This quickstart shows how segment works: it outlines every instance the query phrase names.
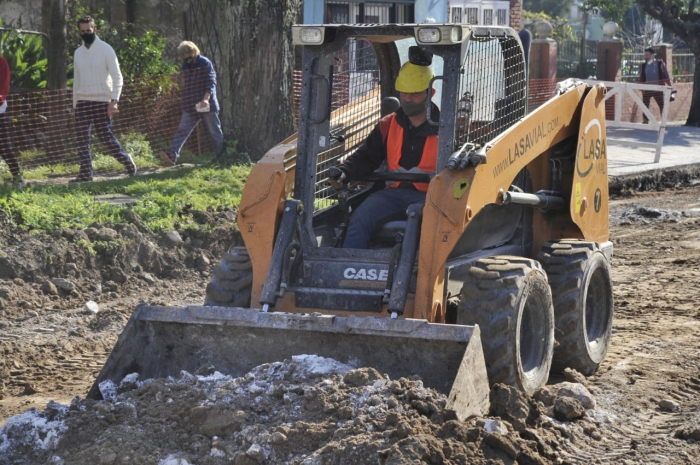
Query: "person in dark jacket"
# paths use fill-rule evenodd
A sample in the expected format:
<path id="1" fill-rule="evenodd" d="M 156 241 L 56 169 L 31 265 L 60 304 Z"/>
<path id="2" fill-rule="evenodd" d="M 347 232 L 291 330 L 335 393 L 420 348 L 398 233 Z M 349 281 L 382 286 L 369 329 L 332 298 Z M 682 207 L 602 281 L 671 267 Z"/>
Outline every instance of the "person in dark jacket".
<path id="1" fill-rule="evenodd" d="M 345 182 L 360 180 L 377 169 L 386 161 L 389 172 L 435 173 L 437 164 L 438 128 L 427 123 L 428 88 L 434 74 L 430 66 L 432 57 L 417 47 L 412 47 L 409 52 L 410 60 L 402 66 L 394 87 L 399 93 L 401 106 L 396 112 L 382 118 L 361 146 L 338 167 L 340 175 L 329 181 L 337 189 Z M 385 222 L 403 218 L 409 205 L 424 204 L 428 187 L 427 183 L 396 182 L 369 196 L 356 210 L 351 217 L 343 246 L 347 248 L 367 248 L 371 237 Z M 432 103 L 431 118 L 435 120 L 439 119 L 439 109 Z"/>
<path id="2" fill-rule="evenodd" d="M 640 76 L 638 82 L 653 85 L 662 85 L 671 86 L 672 84 L 667 68 L 663 60 L 655 58 L 654 53 L 654 49 L 650 47 L 644 51 L 645 61 L 641 68 Z M 664 104 L 663 91 L 656 91 L 642 90 L 642 99 L 645 106 L 650 109 L 650 105 L 652 97 L 656 101 L 661 114 L 663 114 Z M 643 113 L 643 120 L 644 124 L 648 123 L 647 115 Z"/>
<path id="3" fill-rule="evenodd" d="M 222 154 L 224 137 L 218 115 L 219 105 L 216 96 L 216 73 L 210 60 L 200 54 L 198 47 L 190 41 L 182 41 L 178 47 L 178 55 L 184 61 L 181 68 L 183 89 L 182 96 L 183 112 L 179 126 L 174 136 L 171 146 L 168 151 L 163 154 L 163 160 L 173 165 L 177 163 L 181 149 L 196 126 L 203 121 L 215 144 L 215 152 L 217 158 Z"/>
<path id="4" fill-rule="evenodd" d="M 12 141 L 12 137 L 10 133 L 10 123 L 7 111 L 7 97 L 9 93 L 11 72 L 7 61 L 4 57 L 0 57 L 0 155 L 7 165 L 13 178 L 13 185 L 20 189 L 24 188 L 27 184 L 21 175 L 20 168 L 17 160 L 16 151 Z"/>

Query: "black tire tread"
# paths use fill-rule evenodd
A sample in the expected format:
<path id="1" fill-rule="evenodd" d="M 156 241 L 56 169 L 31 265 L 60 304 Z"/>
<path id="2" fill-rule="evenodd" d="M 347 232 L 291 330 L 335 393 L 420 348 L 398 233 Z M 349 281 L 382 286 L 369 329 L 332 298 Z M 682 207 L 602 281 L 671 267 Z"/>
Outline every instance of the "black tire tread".
<path id="1" fill-rule="evenodd" d="M 211 280 L 208 284 L 206 289 L 205 306 L 238 307 L 249 307 L 252 293 L 252 263 L 245 247 L 238 247 L 223 255 L 219 266 L 214 269 Z"/>
<path id="2" fill-rule="evenodd" d="M 598 243 L 572 239 L 563 239 L 545 244 L 538 257 L 548 275 L 552 294 L 555 313 L 555 338 L 556 342 L 552 364 L 552 373 L 562 373 L 565 368 L 573 368 L 585 375 L 591 375 L 597 370 L 597 366 L 592 366 L 586 354 L 586 348 L 578 333 L 580 316 L 577 304 L 587 262 L 595 252 L 602 252 Z"/>
<path id="3" fill-rule="evenodd" d="M 541 265 L 535 260 L 522 257 L 505 256 L 477 260 L 469 271 L 470 278 L 463 286 L 458 312 L 457 323 L 470 325 L 479 324 L 481 331 L 481 340 L 490 384 L 502 383 L 523 389 L 518 380 L 517 368 L 513 362 L 513 318 L 517 318 L 515 307 L 521 289 L 529 273 L 533 271 L 541 274 L 546 282 L 547 277 Z"/>

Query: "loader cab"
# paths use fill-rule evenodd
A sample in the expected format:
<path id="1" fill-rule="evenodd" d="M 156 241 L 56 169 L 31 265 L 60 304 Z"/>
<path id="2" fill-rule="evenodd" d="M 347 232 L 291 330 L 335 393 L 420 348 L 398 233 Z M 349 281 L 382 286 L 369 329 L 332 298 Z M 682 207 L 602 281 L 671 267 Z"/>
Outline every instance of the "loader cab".
<path id="1" fill-rule="evenodd" d="M 436 77 L 430 85 L 436 91 L 431 100 L 441 111 L 439 121 L 431 115 L 429 123 L 438 127 L 438 172 L 445 167 L 450 156 L 467 142 L 483 145 L 506 129 L 525 114 L 525 70 L 520 42 L 512 30 L 498 27 L 476 28 L 462 25 L 323 25 L 295 26 L 293 30 L 294 43 L 301 46 L 303 79 L 299 118 L 298 156 L 295 161 L 296 175 L 293 197 L 302 201 L 306 208 L 303 224 L 308 234 L 308 247 L 337 248 L 339 229 L 347 225 L 347 216 L 336 192 L 328 183 L 328 169 L 353 153 L 387 112 L 387 102 L 399 96 L 394 84 L 400 68 L 408 59 L 408 47 L 417 45 L 433 55 L 432 67 Z M 406 225 L 405 221 L 392 221 L 375 234 L 371 247 L 381 249 L 393 247 Z M 353 209 L 376 190 L 384 188 L 385 182 L 357 182 L 351 185 L 345 202 Z M 379 251 L 355 250 L 353 256 L 376 256 Z"/>
<path id="2" fill-rule="evenodd" d="M 376 189 L 384 189 L 386 182 L 435 182 L 432 177 L 423 181 L 393 180 L 394 172 L 353 184 L 344 200 L 328 183 L 329 169 L 357 150 L 389 108 L 388 101 L 399 96 L 394 85 L 402 64 L 408 60 L 409 48 L 415 45 L 432 54 L 434 75 L 429 88 L 430 99 L 440 110 L 439 117 L 428 112 L 429 123 L 438 127 L 437 173 L 445 170 L 451 157 L 469 144 L 471 148 L 483 147 L 525 115 L 525 66 L 520 39 L 512 29 L 496 27 L 475 27 L 459 24 L 398 25 L 306 25 L 293 27 L 293 42 L 302 48 L 302 80 L 299 110 L 299 131 L 295 142 L 283 143 L 270 151 L 254 169 L 244 190 L 239 224 L 254 265 L 253 300 L 266 308 L 286 308 L 301 312 L 318 311 L 337 314 L 364 312 L 412 314 L 418 279 L 417 260 L 421 240 L 437 233 L 421 220 L 425 208 L 437 208 L 447 200 L 428 198 L 425 206 L 411 206 L 406 221 L 386 224 L 374 237 L 371 249 L 344 249 L 336 239 L 349 218 L 342 201 L 354 209 Z M 474 234 L 464 234 L 464 240 L 454 248 L 458 268 L 466 267 L 465 255 L 515 240 L 522 217 L 520 209 L 495 209 L 476 216 L 472 222 Z M 283 178 L 284 192 L 274 191 Z M 461 195 L 456 187 L 450 198 Z M 274 209 L 273 198 L 281 199 Z"/>

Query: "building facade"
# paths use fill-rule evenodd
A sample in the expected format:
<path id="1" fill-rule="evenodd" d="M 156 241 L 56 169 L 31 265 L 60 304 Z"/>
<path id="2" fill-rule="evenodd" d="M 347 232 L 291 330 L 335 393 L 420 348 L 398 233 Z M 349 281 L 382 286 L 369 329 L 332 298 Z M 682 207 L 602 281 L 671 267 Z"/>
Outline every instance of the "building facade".
<path id="1" fill-rule="evenodd" d="M 509 26 L 519 31 L 521 15 L 522 0 L 375 0 L 371 1 L 359 0 L 306 0 L 304 4 L 304 24 L 338 23 L 414 23 L 435 22 L 439 23 L 450 22 L 477 25 Z"/>
<path id="2" fill-rule="evenodd" d="M 509 13 L 510 5 L 510 1 L 476 0 L 451 0 L 449 7 L 449 21 L 453 23 L 461 23 L 473 25 L 483 25 L 506 26 L 510 26 L 510 17 Z"/>

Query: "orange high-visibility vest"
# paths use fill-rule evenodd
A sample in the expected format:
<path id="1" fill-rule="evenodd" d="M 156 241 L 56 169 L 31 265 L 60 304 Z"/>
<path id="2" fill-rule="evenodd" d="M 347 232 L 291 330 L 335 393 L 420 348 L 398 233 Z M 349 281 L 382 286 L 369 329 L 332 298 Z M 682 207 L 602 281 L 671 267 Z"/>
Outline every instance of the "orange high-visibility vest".
<path id="1" fill-rule="evenodd" d="M 386 139 L 388 171 L 395 171 L 401 168 L 399 164 L 402 154 L 403 135 L 404 131 L 402 126 L 396 122 L 395 113 L 391 117 L 390 126 L 387 141 Z M 438 139 L 438 135 L 431 135 L 426 137 L 425 143 L 420 162 L 417 168 L 427 173 L 433 173 L 436 171 L 437 161 Z M 429 183 L 414 183 L 415 188 L 422 192 L 427 192 Z M 389 187 L 398 187 L 400 183 L 396 182 Z"/>

